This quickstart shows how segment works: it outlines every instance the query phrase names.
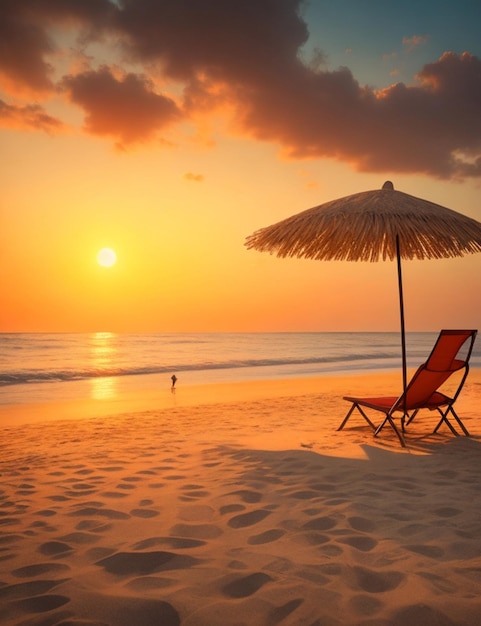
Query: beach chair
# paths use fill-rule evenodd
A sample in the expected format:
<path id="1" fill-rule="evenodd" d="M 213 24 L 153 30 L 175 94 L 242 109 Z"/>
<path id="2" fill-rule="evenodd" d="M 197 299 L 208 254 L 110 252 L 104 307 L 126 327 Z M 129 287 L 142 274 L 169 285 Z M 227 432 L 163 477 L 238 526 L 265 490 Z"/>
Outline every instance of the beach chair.
<path id="1" fill-rule="evenodd" d="M 469 361 L 476 337 L 477 330 L 442 330 L 427 361 L 419 367 L 406 387 L 406 391 L 398 397 L 381 397 L 359 398 L 347 396 L 343 398 L 352 404 L 338 430 L 342 430 L 354 411 L 357 410 L 374 431 L 374 436 L 378 435 L 385 425 L 389 424 L 397 435 L 402 446 L 405 447 L 404 432 L 406 427 L 416 416 L 421 409 L 437 410 L 441 417 L 432 433 L 436 433 L 443 423 L 448 427 L 454 435 L 459 435 L 450 419 L 454 421 L 465 435 L 469 437 L 469 433 L 453 407 L 462 389 L 469 371 Z M 458 385 L 452 397 L 443 393 L 438 389 L 456 372 L 460 372 Z M 377 428 L 362 407 L 382 412 L 385 418 Z M 401 432 L 394 421 L 394 414 L 401 412 Z"/>

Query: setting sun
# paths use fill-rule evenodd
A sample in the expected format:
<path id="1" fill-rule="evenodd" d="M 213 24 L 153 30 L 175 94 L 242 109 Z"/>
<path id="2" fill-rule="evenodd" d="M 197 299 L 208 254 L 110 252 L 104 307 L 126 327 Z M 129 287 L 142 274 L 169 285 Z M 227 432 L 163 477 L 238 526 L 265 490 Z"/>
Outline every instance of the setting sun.
<path id="1" fill-rule="evenodd" d="M 110 248 L 103 248 L 98 252 L 97 257 L 98 264 L 104 267 L 109 267 L 113 266 L 116 262 L 117 258 L 115 251 Z"/>

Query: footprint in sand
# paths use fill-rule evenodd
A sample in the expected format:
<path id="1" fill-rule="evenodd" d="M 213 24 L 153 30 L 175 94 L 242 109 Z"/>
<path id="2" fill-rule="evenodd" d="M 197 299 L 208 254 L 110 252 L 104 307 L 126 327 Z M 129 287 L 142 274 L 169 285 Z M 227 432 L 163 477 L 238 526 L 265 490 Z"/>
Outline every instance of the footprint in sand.
<path id="1" fill-rule="evenodd" d="M 383 605 L 381 601 L 374 597 L 370 595 L 361 594 L 361 595 L 354 596 L 349 600 L 349 604 L 355 612 L 360 614 L 360 615 L 368 617 L 372 615 L 381 610 Z"/>
<path id="2" fill-rule="evenodd" d="M 289 497 L 302 500 L 303 499 L 307 500 L 311 500 L 315 498 L 319 498 L 320 494 L 318 492 L 310 490 L 300 490 L 289 494 Z"/>
<path id="3" fill-rule="evenodd" d="M 51 495 L 53 496 L 48 496 L 48 500 L 49 499 L 55 502 L 64 502 L 70 500 L 70 498 L 64 495 Z"/>
<path id="4" fill-rule="evenodd" d="M 371 520 L 366 518 L 360 517 L 348 517 L 347 521 L 351 527 L 355 530 L 366 532 L 373 532 L 376 528 L 376 524 Z"/>
<path id="5" fill-rule="evenodd" d="M 114 491 L 106 491 L 108 492 L 103 492 L 101 495 L 106 498 L 117 499 L 127 497 L 128 494 L 126 493 Z"/>
<path id="6" fill-rule="evenodd" d="M 247 597 L 255 593 L 263 586 L 267 583 L 273 580 L 271 577 L 264 573 L 258 572 L 235 580 L 225 585 L 221 590 L 223 594 L 231 598 L 242 598 Z"/>
<path id="7" fill-rule="evenodd" d="M 186 521 L 208 521 L 212 520 L 215 514 L 215 509 L 210 506 L 206 505 L 196 504 L 184 506 L 179 510 L 178 515 L 179 519 Z"/>
<path id="8" fill-rule="evenodd" d="M 278 529 L 272 529 L 254 536 L 252 536 L 248 539 L 247 543 L 251 545 L 259 545 L 273 542 L 277 540 L 285 534 L 285 531 Z"/>
<path id="9" fill-rule="evenodd" d="M 312 516 L 319 516 L 320 512 L 321 514 L 322 509 L 318 508 L 307 508 L 309 509 L 305 509 L 302 511 L 305 515 Z"/>
<path id="10" fill-rule="evenodd" d="M 112 556 L 117 551 L 113 548 L 103 547 L 96 547 L 90 549 L 86 551 L 86 555 L 90 561 L 95 562 L 108 557 Z"/>
<path id="11" fill-rule="evenodd" d="M 318 551 L 326 557 L 329 558 L 336 558 L 341 557 L 343 553 L 343 549 L 339 546 L 335 544 L 328 543 L 325 545 L 323 545 L 318 548 Z"/>
<path id="12" fill-rule="evenodd" d="M 320 530 L 324 531 L 329 530 L 333 528 L 337 525 L 337 521 L 333 518 L 328 516 L 324 516 L 322 517 L 318 517 L 311 520 L 305 523 L 302 527 L 302 529 L 307 530 Z"/>
<path id="13" fill-rule="evenodd" d="M 406 545 L 405 547 L 406 549 L 421 555 L 429 557 L 434 559 L 438 559 L 442 557 L 445 553 L 443 549 L 437 546 L 428 545 L 420 544 L 413 545 Z"/>
<path id="14" fill-rule="evenodd" d="M 65 564 L 55 563 L 39 563 L 22 567 L 12 571 L 12 575 L 18 578 L 31 578 L 46 574 L 64 573 L 70 570 L 69 566 Z"/>
<path id="15" fill-rule="evenodd" d="M 6 545 L 20 541 L 24 539 L 23 535 L 10 533 L 6 534 L 0 535 L 0 545 Z"/>
<path id="16" fill-rule="evenodd" d="M 20 609 L 24 612 L 34 614 L 42 613 L 54 610 L 70 602 L 70 598 L 62 595 L 43 595 L 39 596 L 36 596 L 15 601 L 12 604 Z"/>
<path id="17" fill-rule="evenodd" d="M 444 593 L 455 593 L 457 589 L 456 585 L 451 581 L 446 579 L 431 572 L 417 571 L 415 574 L 429 581 L 432 586 L 436 589 Z"/>
<path id="18" fill-rule="evenodd" d="M 21 496 L 25 496 L 32 495 L 36 493 L 36 490 L 34 486 L 29 484 L 24 484 L 20 485 L 18 490 L 14 493 L 17 495 Z"/>
<path id="19" fill-rule="evenodd" d="M 160 512 L 150 509 L 136 508 L 138 509 L 133 509 L 129 512 L 132 516 L 146 519 L 158 516 Z"/>
<path id="20" fill-rule="evenodd" d="M 188 555 L 180 555 L 175 553 L 164 551 L 154 551 L 150 552 L 120 552 L 94 563 L 103 568 L 108 572 L 119 576 L 142 575 L 148 575 L 160 571 L 176 569 L 187 569 L 201 562 L 200 559 L 192 557 Z"/>
<path id="21" fill-rule="evenodd" d="M 130 515 L 122 512 L 110 509 L 98 508 L 91 506 L 87 506 L 77 510 L 69 514 L 71 516 L 86 517 L 97 516 L 104 517 L 109 519 L 122 520 L 130 519 Z"/>
<path id="22" fill-rule="evenodd" d="M 233 517 L 228 521 L 228 525 L 232 528 L 244 528 L 258 523 L 267 517 L 271 512 L 265 509 L 257 509 L 250 512 L 238 515 Z"/>
<path id="23" fill-rule="evenodd" d="M 92 620 L 66 621 L 62 624 L 93 626 L 130 626 L 147 625 L 180 626 L 181 621 L 177 610 L 168 602 L 153 598 L 149 599 L 132 596 L 122 597 L 97 594 L 93 594 L 90 603 L 96 607 L 96 615 L 102 616 L 100 619 Z M 115 615 L 115 621 L 111 621 L 108 616 Z"/>
<path id="24" fill-rule="evenodd" d="M 375 571 L 359 566 L 354 566 L 351 571 L 351 575 L 347 575 L 348 581 L 353 589 L 359 589 L 369 593 L 380 593 L 392 590 L 398 587 L 406 578 L 404 573 L 397 571 Z"/>
<path id="25" fill-rule="evenodd" d="M 330 537 L 326 535 L 312 531 L 299 533 L 293 536 L 294 541 L 302 545 L 317 546 L 325 544 L 330 541 Z"/>
<path id="26" fill-rule="evenodd" d="M 242 511 L 246 509 L 247 508 L 243 505 L 239 504 L 229 504 L 231 505 L 227 505 L 220 507 L 219 512 L 222 515 Z"/>
<path id="27" fill-rule="evenodd" d="M 222 529 L 212 524 L 175 524 L 170 530 L 171 535 L 180 537 L 198 539 L 214 539 L 223 534 Z"/>
<path id="28" fill-rule="evenodd" d="M 76 530 L 83 531 L 87 530 L 96 533 L 102 533 L 111 530 L 112 526 L 111 524 L 106 524 L 102 522 L 95 520 L 82 520 L 75 526 Z"/>
<path id="29" fill-rule="evenodd" d="M 71 485 L 69 489 L 65 492 L 67 496 L 74 497 L 84 496 L 88 495 L 92 495 L 97 490 L 96 486 L 89 483 L 83 483 L 79 482 Z"/>
<path id="30" fill-rule="evenodd" d="M 150 590 L 155 591 L 167 588 L 178 583 L 178 581 L 174 579 L 165 577 L 155 577 L 143 576 L 139 578 L 135 578 L 127 583 L 126 587 L 127 587 L 135 591 L 141 592 L 150 591 Z"/>
<path id="31" fill-rule="evenodd" d="M 72 547 L 68 544 L 58 541 L 50 541 L 46 542 L 39 546 L 38 551 L 43 554 L 47 556 L 55 557 L 64 555 L 67 553 L 72 552 Z"/>
<path id="32" fill-rule="evenodd" d="M 45 509 L 35 513 L 35 515 L 36 515 L 44 517 L 51 517 L 57 514 L 58 513 L 54 510 L 50 509 Z"/>
<path id="33" fill-rule="evenodd" d="M 348 545 L 358 550 L 365 552 L 369 552 L 377 546 L 378 541 L 369 536 L 365 535 L 351 535 L 338 540 L 340 543 Z"/>
<path id="34" fill-rule="evenodd" d="M 0 599 L 9 601 L 23 599 L 31 600 L 37 596 L 46 597 L 41 594 L 46 594 L 52 589 L 69 579 L 59 579 L 57 580 L 36 580 L 18 584 L 6 585 L 0 588 Z"/>
<path id="35" fill-rule="evenodd" d="M 239 490 L 237 491 L 231 492 L 226 495 L 231 496 L 236 496 L 240 498 L 243 502 L 248 503 L 258 503 L 262 499 L 262 495 L 259 492 L 247 490 Z"/>
<path id="36" fill-rule="evenodd" d="M 166 545 L 173 549 L 190 549 L 206 545 L 206 541 L 195 539 L 176 537 L 153 537 L 139 542 L 131 547 L 135 550 L 146 550 L 161 545 Z"/>
<path id="37" fill-rule="evenodd" d="M 0 520 L 0 526 L 16 526 L 20 524 L 20 518 L 6 517 L 1 519 Z"/>
<path id="38" fill-rule="evenodd" d="M 300 598 L 295 599 L 291 600 L 280 606 L 274 608 L 270 611 L 269 620 L 270 623 L 276 624 L 284 620 L 300 606 L 304 603 L 304 599 Z"/>
<path id="39" fill-rule="evenodd" d="M 30 524 L 30 528 L 40 529 L 45 532 L 56 532 L 57 528 L 46 523 L 46 522 L 38 520 L 39 521 L 35 521 Z M 38 534 L 36 533 L 32 533 L 32 531 L 29 531 L 29 534 Z"/>
<path id="40" fill-rule="evenodd" d="M 91 543 L 95 543 L 99 538 L 98 536 L 93 534 L 79 531 L 78 532 L 74 532 L 59 538 L 61 541 L 70 542 L 80 545 L 90 544 Z"/>
<path id="41" fill-rule="evenodd" d="M 179 499 L 186 502 L 191 501 L 193 501 L 197 499 L 208 497 L 210 494 L 210 492 L 206 490 L 202 490 L 198 489 L 200 490 L 186 491 L 183 495 L 179 496 Z"/>
<path id="42" fill-rule="evenodd" d="M 335 491 L 337 487 L 334 485 L 327 483 L 321 483 L 315 482 L 317 483 L 310 483 L 309 486 L 310 489 L 321 492 L 330 492 Z"/>
<path id="43" fill-rule="evenodd" d="M 393 626 L 402 626 L 405 624 L 435 624 L 441 626 L 456 626 L 458 621 L 454 622 L 443 613 L 424 604 L 417 603 L 413 605 L 401 608 L 391 619 L 389 623 Z"/>

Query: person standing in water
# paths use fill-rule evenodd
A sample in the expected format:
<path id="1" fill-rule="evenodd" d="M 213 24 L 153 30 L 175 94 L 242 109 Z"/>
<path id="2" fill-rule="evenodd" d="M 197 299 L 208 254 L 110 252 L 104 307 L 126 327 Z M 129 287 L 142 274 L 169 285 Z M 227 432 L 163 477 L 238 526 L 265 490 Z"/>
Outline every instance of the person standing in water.
<path id="1" fill-rule="evenodd" d="M 177 379 L 176 375 L 174 373 L 171 377 L 172 384 L 171 387 L 171 391 L 174 392 L 175 390 L 175 386 Z"/>

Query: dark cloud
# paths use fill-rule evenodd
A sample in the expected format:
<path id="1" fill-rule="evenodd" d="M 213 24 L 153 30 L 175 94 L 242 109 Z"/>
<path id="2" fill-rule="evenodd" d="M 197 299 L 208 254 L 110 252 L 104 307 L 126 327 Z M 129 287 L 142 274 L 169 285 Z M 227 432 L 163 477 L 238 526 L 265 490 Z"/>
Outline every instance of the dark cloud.
<path id="1" fill-rule="evenodd" d="M 420 172 L 443 178 L 481 175 L 480 163 L 481 147 L 481 60 L 467 53 L 460 55 L 446 53 L 441 59 L 423 68 L 419 75 L 419 83 L 412 87 L 399 83 L 381 91 L 360 86 L 348 69 L 321 73 L 298 72 L 292 79 L 293 91 L 272 83 L 268 89 L 259 89 L 246 108 L 244 123 L 256 136 L 281 143 L 292 158 L 319 157 L 334 158 L 350 162 L 361 171 L 387 171 Z"/>
<path id="2" fill-rule="evenodd" d="M 152 138 L 156 132 L 180 117 L 180 113 L 174 101 L 154 92 L 152 83 L 144 77 L 130 73 L 118 78 L 106 66 L 96 71 L 90 71 L 64 78 L 63 85 L 68 92 L 72 101 L 82 107 L 86 113 L 85 126 L 87 131 L 94 134 L 111 136 L 116 139 L 119 146 L 124 147 L 130 144 Z"/>
<path id="3" fill-rule="evenodd" d="M 43 59 L 47 54 L 53 52 L 54 47 L 44 30 L 38 26 L 26 20 L 21 20 L 9 15 L 2 15 L 2 9 L 0 9 L 0 73 L 7 81 L 6 87 L 15 91 L 30 90 L 39 92 L 49 90 L 53 87 L 50 77 L 52 67 Z"/>
<path id="4" fill-rule="evenodd" d="M 164 72 L 169 76 L 184 81 L 197 81 L 200 74 L 207 75 L 213 80 L 249 85 L 279 72 L 296 62 L 298 50 L 308 39 L 307 26 L 299 15 L 301 0 L 189 0 L 181 2 L 177 0 L 121 0 L 122 9 L 116 16 L 117 29 L 126 36 L 127 48 L 133 58 L 145 61 L 154 60 L 162 62 Z"/>
<path id="5" fill-rule="evenodd" d="M 302 17 L 302 0 L 114 0 L 7 0 L 1 8 L 8 27 L 6 40 L 14 57 L 0 57 L 0 71 L 33 90 L 52 89 L 53 45 L 48 35 L 52 23 L 75 27 L 85 42 L 93 39 L 109 41 L 116 61 L 122 64 L 122 75 L 107 67 L 91 67 L 65 77 L 62 83 L 73 101 L 85 110 L 87 132 L 110 136 L 123 145 L 152 139 L 163 129 L 189 117 L 194 123 L 196 114 L 227 104 L 232 113 L 233 130 L 280 145 L 287 156 L 294 159 L 327 158 L 342 160 L 363 171 L 421 172 L 441 178 L 481 176 L 481 60 L 473 55 L 448 53 L 421 69 L 413 85 L 399 83 L 382 90 L 360 85 L 347 67 L 328 72 L 318 63 L 304 64 L 300 52 L 309 35 Z M 176 88 L 175 101 L 155 88 L 165 80 Z M 422 38 L 410 38 L 406 43 L 419 44 Z"/>
<path id="6" fill-rule="evenodd" d="M 0 5 L 0 72 L 7 80 L 7 87 L 15 86 L 16 90 L 28 90 L 42 92 L 53 89 L 52 78 L 53 67 L 47 60 L 48 56 L 54 54 L 57 48 L 49 32 L 53 26 L 64 25 L 72 27 L 84 27 L 90 34 L 98 31 L 100 25 L 106 26 L 112 18 L 115 11 L 111 3 L 107 0 L 1 0 Z"/>
<path id="7" fill-rule="evenodd" d="M 55 133 L 63 128 L 63 124 L 58 120 L 48 115 L 40 105 L 12 106 L 0 100 L 0 127 L 15 128 L 30 130 L 41 130 L 50 134 Z"/>

